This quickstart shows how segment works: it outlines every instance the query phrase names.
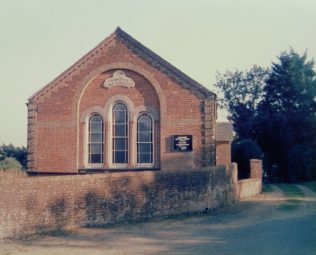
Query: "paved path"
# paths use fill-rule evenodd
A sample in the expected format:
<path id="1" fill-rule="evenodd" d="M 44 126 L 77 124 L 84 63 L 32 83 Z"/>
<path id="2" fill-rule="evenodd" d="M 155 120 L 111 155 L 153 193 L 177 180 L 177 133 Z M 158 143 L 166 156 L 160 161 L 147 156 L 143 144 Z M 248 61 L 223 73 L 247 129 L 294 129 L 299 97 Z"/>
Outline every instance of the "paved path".
<path id="1" fill-rule="evenodd" d="M 187 217 L 178 217 L 170 219 L 118 226 L 105 229 L 91 228 L 93 229 L 81 228 L 56 236 L 35 236 L 26 240 L 0 244 L 0 254 L 13 255 L 19 254 L 30 255 L 50 255 L 54 254 L 81 255 L 115 254 L 119 255 L 126 254 L 196 254 L 237 255 L 241 254 L 298 255 L 316 255 L 316 194 L 311 189 L 301 185 L 267 185 L 266 192 L 255 198 L 246 200 L 224 212 L 219 212 L 214 215 L 203 215 Z"/>

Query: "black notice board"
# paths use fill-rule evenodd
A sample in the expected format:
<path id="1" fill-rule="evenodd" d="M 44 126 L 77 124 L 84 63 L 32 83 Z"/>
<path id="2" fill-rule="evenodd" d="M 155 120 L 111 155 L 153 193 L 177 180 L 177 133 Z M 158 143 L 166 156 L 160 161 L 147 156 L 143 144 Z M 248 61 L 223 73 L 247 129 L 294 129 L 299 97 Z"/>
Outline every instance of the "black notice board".
<path id="1" fill-rule="evenodd" d="M 179 152 L 188 152 L 192 151 L 192 135 L 174 135 L 173 137 L 174 151 Z"/>

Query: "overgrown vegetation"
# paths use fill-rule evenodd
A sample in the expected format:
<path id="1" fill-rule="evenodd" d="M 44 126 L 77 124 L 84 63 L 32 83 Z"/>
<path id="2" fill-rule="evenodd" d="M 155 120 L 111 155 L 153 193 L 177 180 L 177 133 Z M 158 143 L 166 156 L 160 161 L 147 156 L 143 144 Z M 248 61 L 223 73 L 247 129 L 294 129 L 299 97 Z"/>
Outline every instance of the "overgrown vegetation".
<path id="1" fill-rule="evenodd" d="M 2 160 L 0 160 L 0 169 L 5 171 L 11 169 L 21 170 L 22 168 L 22 167 L 19 161 L 18 162 L 15 158 L 9 157 L 7 157 Z"/>
<path id="2" fill-rule="evenodd" d="M 250 139 L 245 139 L 239 141 L 237 140 L 232 143 L 232 161 L 237 163 L 238 165 L 238 179 L 245 179 L 250 178 L 250 159 L 261 159 L 262 155 L 261 149 L 257 143 Z"/>
<path id="3" fill-rule="evenodd" d="M 251 139 L 257 142 L 263 151 L 265 171 L 269 177 L 282 181 L 303 181 L 310 180 L 316 177 L 316 78 L 313 60 L 308 61 L 306 52 L 301 56 L 292 49 L 280 54 L 277 62 L 273 63 L 270 70 L 255 66 L 249 71 L 226 72 L 225 74 L 218 74 L 215 86 L 222 90 L 223 94 L 221 106 L 227 109 L 230 115 L 229 117 L 233 124 L 238 139 Z"/>
<path id="4" fill-rule="evenodd" d="M 27 150 L 24 146 L 20 147 L 15 147 L 15 146 L 11 144 L 7 145 L 3 144 L 0 147 L 0 162 L 6 158 L 14 158 L 19 162 L 21 167 L 24 169 L 26 169 L 27 163 Z"/>
<path id="5" fill-rule="evenodd" d="M 11 144 L 7 145 L 1 145 L 0 148 L 0 180 L 2 181 L 6 181 L 9 179 L 13 179 L 23 177 L 27 176 L 26 175 L 25 171 L 26 167 L 27 157 L 27 152 L 25 147 L 16 147 Z"/>

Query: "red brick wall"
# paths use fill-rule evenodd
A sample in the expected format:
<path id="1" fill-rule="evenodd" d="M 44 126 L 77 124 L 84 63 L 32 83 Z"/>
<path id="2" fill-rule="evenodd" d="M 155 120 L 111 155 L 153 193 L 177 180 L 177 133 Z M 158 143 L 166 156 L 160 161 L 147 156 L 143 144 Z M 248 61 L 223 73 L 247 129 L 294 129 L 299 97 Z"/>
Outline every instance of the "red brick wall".
<path id="1" fill-rule="evenodd" d="M 216 141 L 216 165 L 222 165 L 229 166 L 231 163 L 231 143 L 227 141 L 222 141 L 224 142 L 218 141 Z"/>
<path id="2" fill-rule="evenodd" d="M 156 138 L 156 165 L 160 165 L 161 170 L 197 169 L 203 165 L 214 165 L 214 137 L 215 105 L 213 101 L 207 103 L 200 99 L 189 89 L 184 88 L 157 69 L 147 63 L 131 51 L 121 42 L 114 40 L 106 46 L 84 61 L 78 62 L 71 70 L 52 83 L 48 88 L 31 99 L 29 103 L 29 109 L 37 109 L 29 111 L 29 115 L 35 115 L 31 122 L 29 117 L 28 142 L 29 162 L 28 167 L 30 172 L 55 172 L 76 173 L 83 165 L 83 140 L 84 126 L 79 121 L 80 115 L 87 107 L 97 105 L 103 107 L 106 101 L 110 96 L 118 93 L 128 96 L 136 106 L 143 104 L 157 108 L 160 115 L 160 120 L 156 122 L 156 129 L 160 132 Z M 136 81 L 135 88 L 114 87 L 109 89 L 102 88 L 101 85 L 106 77 L 110 77 L 115 69 L 116 63 L 120 63 L 127 75 Z M 193 135 L 193 153 L 174 153 L 171 148 L 171 139 L 174 134 L 184 134 Z M 135 68 L 150 74 L 151 80 L 155 80 L 162 90 L 158 92 L 147 78 L 137 72 L 125 70 Z M 109 71 L 101 72 L 104 68 Z M 204 102 L 205 108 L 201 109 Z"/>
<path id="3" fill-rule="evenodd" d="M 263 174 L 262 164 L 262 160 L 255 159 L 251 159 L 250 162 L 250 177 L 253 178 L 257 178 L 261 180 L 262 180 Z"/>
<path id="4" fill-rule="evenodd" d="M 203 170 L 166 172 L 160 171 L 152 171 L 132 173 L 120 173 L 85 175 L 51 176 L 31 177 L 3 182 L 0 186 L 0 238 L 13 237 L 45 231 L 81 226 L 107 224 L 117 222 L 138 220 L 160 216 L 173 215 L 186 213 L 201 212 L 207 208 L 214 209 L 229 205 L 235 201 L 235 195 L 232 183 L 232 176 L 230 171 L 223 167 L 213 167 Z"/>
<path id="5" fill-rule="evenodd" d="M 81 97 L 79 109 L 79 116 L 82 116 L 87 108 L 97 106 L 103 108 L 111 97 L 117 95 L 122 95 L 128 97 L 133 103 L 135 108 L 141 106 L 147 106 L 156 109 L 158 116 L 160 112 L 160 106 L 158 97 L 156 92 L 152 85 L 142 76 L 132 71 L 124 70 L 125 74 L 135 82 L 135 87 L 130 88 L 124 87 L 113 87 L 109 89 L 105 89 L 102 85 L 105 79 L 111 78 L 116 69 L 99 74 L 95 79 L 93 79 L 84 91 Z M 154 162 L 156 167 L 160 167 L 160 141 L 159 137 L 160 131 L 160 123 L 159 119 L 155 121 L 154 131 L 154 155 L 155 157 Z M 80 168 L 84 168 L 84 149 L 86 141 L 85 137 L 87 123 L 82 122 L 80 127 L 79 144 L 80 142 L 79 165 Z M 104 130 L 109 129 L 111 124 L 105 118 L 105 125 Z M 132 136 L 131 129 L 131 125 L 136 125 L 131 118 L 129 125 L 130 133 L 130 137 Z M 110 143 L 111 141 L 107 136 L 104 143 Z M 105 150 L 108 148 L 105 144 Z M 133 109 L 129 109 L 130 112 Z"/>
<path id="6" fill-rule="evenodd" d="M 251 177 L 247 179 L 239 180 L 238 179 L 238 164 L 234 162 L 232 163 L 230 168 L 232 173 L 232 177 L 234 185 L 235 194 L 237 199 L 244 199 L 255 196 L 261 193 L 262 191 L 262 160 L 252 159 L 250 161 L 250 165 Z"/>

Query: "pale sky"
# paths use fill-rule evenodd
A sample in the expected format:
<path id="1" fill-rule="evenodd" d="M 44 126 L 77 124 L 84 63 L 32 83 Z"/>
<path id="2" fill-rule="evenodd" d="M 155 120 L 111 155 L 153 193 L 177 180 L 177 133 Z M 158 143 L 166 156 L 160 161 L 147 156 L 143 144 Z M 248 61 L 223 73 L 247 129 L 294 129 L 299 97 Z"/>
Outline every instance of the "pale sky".
<path id="1" fill-rule="evenodd" d="M 213 85 L 217 71 L 223 72 L 227 70 L 248 69 L 254 64 L 267 67 L 274 61 L 281 51 L 288 50 L 290 45 L 301 54 L 307 49 L 309 58 L 316 57 L 316 0 L 310 0 L 153 0 L 15 0 L 0 0 L 0 111 L 1 115 L 0 132 L 0 143 L 12 143 L 17 146 L 26 145 L 27 121 L 27 109 L 25 104 L 31 95 L 52 80 L 115 30 L 118 25 L 136 39 L 191 77 L 213 91 Z"/>

